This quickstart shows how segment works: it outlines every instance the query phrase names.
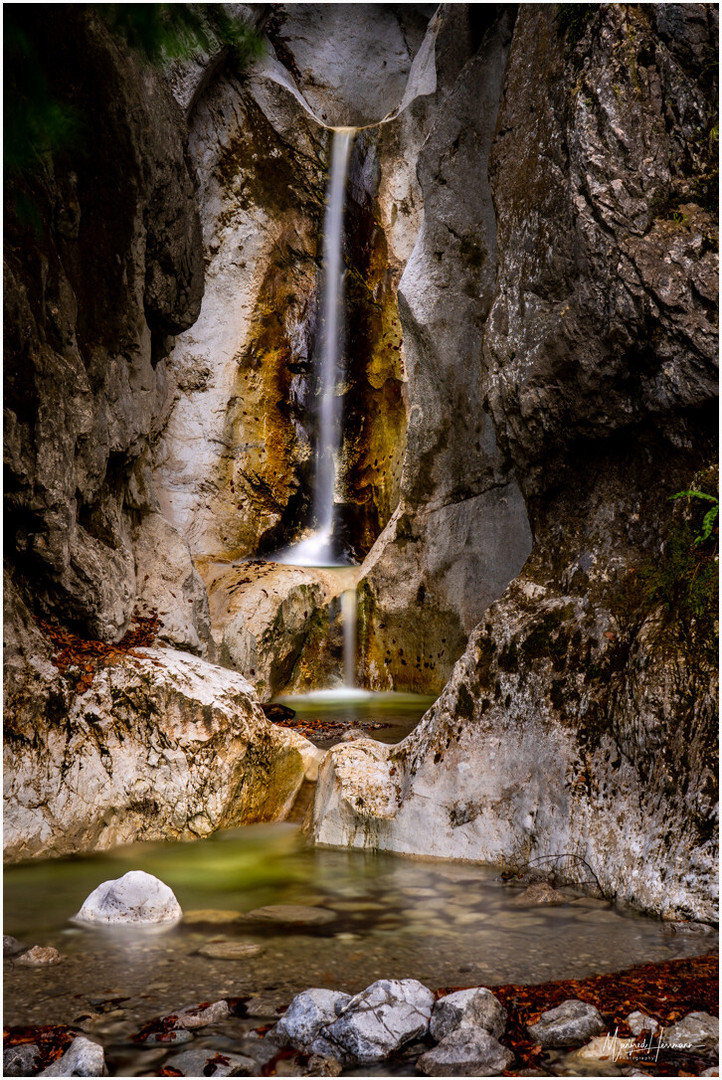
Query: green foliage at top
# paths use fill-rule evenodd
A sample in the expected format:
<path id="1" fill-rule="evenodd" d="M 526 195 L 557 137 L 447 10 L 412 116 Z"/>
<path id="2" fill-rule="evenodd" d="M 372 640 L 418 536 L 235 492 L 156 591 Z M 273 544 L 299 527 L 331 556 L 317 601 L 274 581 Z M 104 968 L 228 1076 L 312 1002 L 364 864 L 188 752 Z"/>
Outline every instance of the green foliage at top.
<path id="1" fill-rule="evenodd" d="M 581 39 L 589 22 L 593 16 L 600 8 L 600 4 L 572 4 L 558 4 L 556 17 L 557 25 L 560 35 L 564 36 L 571 46 L 575 46 Z"/>
<path id="2" fill-rule="evenodd" d="M 718 496 L 695 487 L 671 496 L 672 501 L 682 498 L 701 499 L 712 504 L 700 526 L 691 513 L 691 504 L 682 514 L 676 513 L 667 527 L 661 557 L 641 567 L 638 575 L 645 606 L 663 605 L 690 644 L 694 644 L 715 663 L 716 656 L 717 623 L 719 607 L 719 573 L 718 550 L 719 530 L 716 524 L 718 509 Z M 715 468 L 696 480 L 708 481 L 699 486 L 712 486 L 718 473 Z"/>
<path id="3" fill-rule="evenodd" d="M 714 524 L 718 516 L 719 508 L 719 501 L 718 497 L 698 490 L 687 490 L 670 496 L 671 501 L 684 497 L 694 497 L 713 503 L 712 507 L 706 513 L 702 521 L 701 531 L 694 541 L 695 546 L 701 544 L 711 536 Z"/>
<path id="4" fill-rule="evenodd" d="M 3 50 L 5 75 L 3 155 L 5 168 L 11 176 L 27 172 L 37 165 L 44 152 L 50 149 L 64 149 L 76 141 L 80 128 L 79 118 L 75 110 L 57 100 L 51 92 L 47 77 L 34 41 L 35 24 L 38 14 L 30 5 L 6 5 L 4 13 L 4 27 Z"/>
<path id="5" fill-rule="evenodd" d="M 51 86 L 41 44 L 45 40 L 43 31 L 44 5 L 11 4 L 4 7 L 4 56 L 5 78 L 4 118 L 4 165 L 10 176 L 23 176 L 37 167 L 44 154 L 72 148 L 80 143 L 84 119 L 72 106 L 61 100 Z M 223 45 L 228 47 L 236 69 L 240 70 L 263 51 L 263 40 L 255 30 L 229 14 L 223 4 L 180 4 L 102 4 L 94 6 L 114 35 L 122 39 L 147 62 L 155 65 Z"/>
<path id="6" fill-rule="evenodd" d="M 186 58 L 201 50 L 210 51 L 217 42 L 229 47 L 237 64 L 243 66 L 262 52 L 263 41 L 256 31 L 227 13 L 223 4 L 196 5 L 180 3 L 176 4 L 119 4 L 97 5 L 97 9 L 113 31 L 124 38 L 130 46 L 152 64 L 159 64 L 178 58 Z"/>

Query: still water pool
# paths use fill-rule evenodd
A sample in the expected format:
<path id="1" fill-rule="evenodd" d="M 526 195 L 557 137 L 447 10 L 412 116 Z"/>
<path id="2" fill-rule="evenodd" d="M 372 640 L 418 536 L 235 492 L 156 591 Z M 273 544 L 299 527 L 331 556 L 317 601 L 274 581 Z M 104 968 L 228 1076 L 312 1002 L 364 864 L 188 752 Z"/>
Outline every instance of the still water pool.
<path id="1" fill-rule="evenodd" d="M 520 891 L 503 885 L 494 869 L 459 863 L 405 859 L 383 854 L 315 849 L 306 846 L 297 827 L 284 824 L 246 827 L 191 844 L 135 844 L 105 854 L 12 866 L 5 873 L 4 930 L 27 943 L 56 946 L 64 960 L 56 966 L 37 969 L 5 965 L 5 1024 L 68 1023 L 84 1016 L 88 1032 L 107 1046 L 115 1075 L 152 1075 L 166 1050 L 138 1049 L 129 1037 L 152 1017 L 192 1004 L 230 996 L 251 998 L 246 1026 L 272 1020 L 297 991 L 313 985 L 356 992 L 380 977 L 417 978 L 431 987 L 542 981 L 622 969 L 633 964 L 710 951 L 713 939 L 670 936 L 661 923 L 570 893 L 568 904 L 558 907 L 520 907 Z M 130 869 L 144 869 L 172 887 L 188 918 L 168 931 L 98 930 L 76 927 L 70 921 L 88 894 L 103 880 L 119 877 Z M 204 947 L 239 941 L 261 945 L 263 951 L 240 960 L 203 955 Z M 299 905 L 317 912 L 279 911 L 277 921 L 261 922 L 243 916 L 265 905 Z"/>

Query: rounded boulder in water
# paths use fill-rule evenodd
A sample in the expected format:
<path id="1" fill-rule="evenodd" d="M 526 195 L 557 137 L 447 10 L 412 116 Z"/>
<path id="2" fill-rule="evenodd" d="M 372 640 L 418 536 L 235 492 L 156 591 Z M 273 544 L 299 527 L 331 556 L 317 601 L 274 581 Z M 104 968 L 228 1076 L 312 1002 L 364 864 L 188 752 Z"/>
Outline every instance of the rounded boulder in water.
<path id="1" fill-rule="evenodd" d="M 88 896 L 74 920 L 81 923 L 102 924 L 151 925 L 175 923 L 182 918 L 182 910 L 171 889 L 157 878 L 143 871 L 130 871 L 120 878 L 104 882 Z"/>

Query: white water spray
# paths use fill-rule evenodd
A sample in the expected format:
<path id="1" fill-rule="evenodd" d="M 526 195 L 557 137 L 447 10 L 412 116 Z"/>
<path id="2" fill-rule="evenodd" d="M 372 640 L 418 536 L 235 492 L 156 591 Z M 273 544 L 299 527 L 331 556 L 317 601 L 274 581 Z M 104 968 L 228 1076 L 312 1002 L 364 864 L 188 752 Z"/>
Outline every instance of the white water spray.
<path id="1" fill-rule="evenodd" d="M 349 156 L 356 128 L 333 129 L 323 234 L 323 257 L 321 283 L 320 336 L 316 360 L 318 379 L 319 406 L 313 506 L 317 529 L 312 536 L 277 556 L 276 561 L 299 566 L 328 566 L 339 565 L 332 546 L 337 460 L 341 446 L 342 392 L 345 373 L 341 367 L 344 342 L 344 314 L 343 215 Z"/>

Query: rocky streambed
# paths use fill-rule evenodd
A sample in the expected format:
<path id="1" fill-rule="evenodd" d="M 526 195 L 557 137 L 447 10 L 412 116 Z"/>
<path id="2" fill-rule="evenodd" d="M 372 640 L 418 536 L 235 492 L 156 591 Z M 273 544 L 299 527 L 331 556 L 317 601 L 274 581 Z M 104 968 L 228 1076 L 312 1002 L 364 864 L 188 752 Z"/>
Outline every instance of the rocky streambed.
<path id="1" fill-rule="evenodd" d="M 668 1027 L 689 1012 L 709 1012 L 714 961 L 696 959 L 716 948 L 716 935 L 705 925 L 661 923 L 614 907 L 577 889 L 509 888 L 492 869 L 462 863 L 403 859 L 388 855 L 311 849 L 302 845 L 298 830 L 284 824 L 247 827 L 192 844 L 141 844 L 90 857 L 21 864 L 6 872 L 5 930 L 13 936 L 5 974 L 5 1017 L 11 1045 L 38 1045 L 44 1066 L 80 1035 L 102 1046 L 110 1075 L 214 1075 L 199 1058 L 227 1057 L 236 1075 L 325 1075 L 313 1069 L 343 1069 L 344 1075 L 415 1075 L 419 1059 L 442 1041 L 423 1024 L 372 1060 L 349 1050 L 317 1054 L 295 1030 L 280 1040 L 268 1033 L 298 994 L 317 987 L 338 1005 L 376 985 L 411 986 L 432 1007 L 436 998 L 458 988 L 491 987 L 508 1017 L 486 1034 L 514 1055 L 504 1066 L 577 1076 L 591 1070 L 587 1061 L 568 1062 L 571 1047 L 549 1049 L 525 1032 L 544 1010 L 579 997 L 604 1017 L 604 1034 L 630 1034 L 623 1022 L 636 1007 Z M 142 867 L 170 885 L 183 911 L 182 919 L 164 926 L 76 924 L 70 921 L 99 883 Z M 628 985 L 617 973 L 634 962 L 650 969 Z M 477 1038 L 473 1069 L 456 1075 L 494 1075 L 481 1071 Z M 312 1061 L 313 1056 L 338 1060 L 339 1066 Z M 505 1054 L 482 1037 L 487 1053 Z M 186 1008 L 193 1011 L 193 1020 L 176 1019 Z M 440 1067 L 437 1055 L 426 1060 L 430 1069 Z M 671 962 L 674 981 L 662 974 Z"/>

